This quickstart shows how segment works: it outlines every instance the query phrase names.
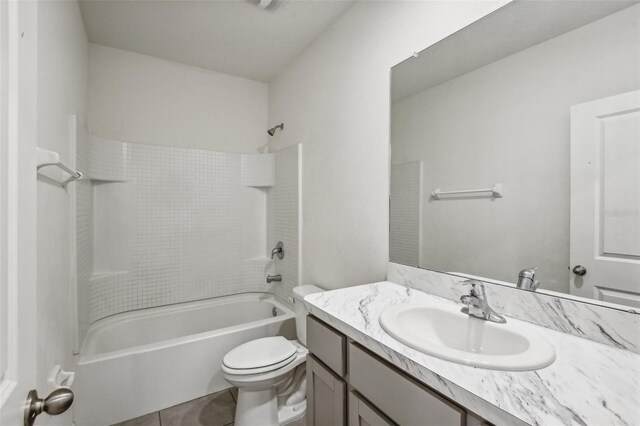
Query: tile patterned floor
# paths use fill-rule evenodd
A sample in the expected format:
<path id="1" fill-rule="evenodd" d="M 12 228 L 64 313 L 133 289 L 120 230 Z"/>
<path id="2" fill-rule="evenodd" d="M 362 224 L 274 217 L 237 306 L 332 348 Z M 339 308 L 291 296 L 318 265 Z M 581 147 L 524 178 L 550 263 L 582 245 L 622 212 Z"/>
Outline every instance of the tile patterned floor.
<path id="1" fill-rule="evenodd" d="M 233 426 L 234 415 L 236 406 L 237 390 L 236 388 L 225 390 L 194 400 L 133 419 L 114 425 L 115 426 Z"/>

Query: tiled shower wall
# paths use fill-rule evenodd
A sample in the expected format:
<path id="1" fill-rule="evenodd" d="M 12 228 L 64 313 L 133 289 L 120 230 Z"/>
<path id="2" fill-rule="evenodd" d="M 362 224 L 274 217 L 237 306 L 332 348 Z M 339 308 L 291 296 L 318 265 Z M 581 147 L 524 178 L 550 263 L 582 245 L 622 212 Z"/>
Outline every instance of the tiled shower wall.
<path id="1" fill-rule="evenodd" d="M 407 265 L 419 266 L 420 262 L 421 237 L 422 233 L 421 227 L 422 213 L 422 189 L 421 185 L 422 171 L 422 161 L 416 161 L 398 164 L 391 164 L 390 183 L 390 229 L 389 234 L 390 256 L 391 261 Z"/>
<path id="2" fill-rule="evenodd" d="M 273 291 L 285 300 L 290 294 L 290 287 L 297 284 L 298 148 L 294 147 L 275 154 L 251 155 L 165 147 L 114 141 L 91 137 L 87 148 L 78 147 L 78 164 L 85 162 L 90 180 L 84 181 L 79 188 L 77 208 L 78 269 L 80 336 L 91 322 L 119 312 L 251 291 Z M 266 257 L 273 245 L 267 241 L 267 193 L 273 191 L 278 213 L 277 238 L 287 241 L 287 263 L 279 266 Z M 265 275 L 282 267 L 286 285 L 274 286 L 265 284 Z M 296 220 L 283 226 L 281 221 Z"/>
<path id="3" fill-rule="evenodd" d="M 275 265 L 275 273 L 282 275 L 283 279 L 281 283 L 273 282 L 268 290 L 284 300 L 292 296 L 292 289 L 299 284 L 299 228 L 300 173 L 301 145 L 294 145 L 275 153 L 275 177 L 274 186 L 270 194 L 272 235 L 273 233 L 270 249 L 276 246 L 278 241 L 282 241 L 286 256 L 281 260 L 276 258 Z"/>
<path id="4" fill-rule="evenodd" d="M 88 302 L 90 298 L 89 291 L 89 284 L 93 270 L 92 205 L 92 185 L 90 180 L 82 179 L 75 182 L 76 224 L 76 265 L 78 324 L 80 332 L 86 330 L 91 320 L 90 306 Z M 89 176 L 89 141 L 87 133 L 83 125 L 76 125 L 76 169 L 82 172 L 83 176 Z"/>

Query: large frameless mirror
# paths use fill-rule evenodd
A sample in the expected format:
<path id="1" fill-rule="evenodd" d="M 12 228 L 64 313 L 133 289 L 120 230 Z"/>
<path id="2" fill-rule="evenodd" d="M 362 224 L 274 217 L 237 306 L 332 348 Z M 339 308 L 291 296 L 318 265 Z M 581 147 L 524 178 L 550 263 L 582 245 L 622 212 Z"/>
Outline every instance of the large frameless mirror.
<path id="1" fill-rule="evenodd" d="M 640 5 L 636 2 L 606 1 L 513 2 L 392 68 L 390 236 L 390 261 L 541 292 L 555 292 L 599 301 L 604 305 L 621 308 L 640 308 Z"/>

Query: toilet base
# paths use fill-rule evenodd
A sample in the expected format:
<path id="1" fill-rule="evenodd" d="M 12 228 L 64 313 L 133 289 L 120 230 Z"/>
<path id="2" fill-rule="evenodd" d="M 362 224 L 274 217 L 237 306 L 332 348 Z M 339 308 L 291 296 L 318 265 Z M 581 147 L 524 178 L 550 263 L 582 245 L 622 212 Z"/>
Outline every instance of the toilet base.
<path id="1" fill-rule="evenodd" d="M 238 402 L 236 408 L 234 426 L 272 426 L 289 424 L 303 417 L 306 413 L 307 403 L 306 399 L 294 405 L 283 405 L 278 407 L 275 387 L 261 390 L 249 390 L 239 389 L 238 394 Z"/>
<path id="2" fill-rule="evenodd" d="M 307 403 L 306 399 L 301 402 L 295 405 L 291 406 L 281 406 L 278 411 L 279 425 L 283 426 L 288 425 L 300 419 L 305 416 L 307 407 Z"/>
<path id="3" fill-rule="evenodd" d="M 238 398 L 234 423 L 234 426 L 279 425 L 278 410 L 275 386 L 267 389 L 255 390 L 239 389 Z"/>

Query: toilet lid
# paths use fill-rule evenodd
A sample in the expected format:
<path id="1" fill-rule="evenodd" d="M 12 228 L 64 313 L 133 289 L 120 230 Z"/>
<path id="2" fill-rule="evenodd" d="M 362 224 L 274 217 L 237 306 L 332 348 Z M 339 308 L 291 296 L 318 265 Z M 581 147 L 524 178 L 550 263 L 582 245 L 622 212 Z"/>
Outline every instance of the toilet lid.
<path id="1" fill-rule="evenodd" d="M 297 352 L 297 347 L 282 336 L 276 336 L 272 337 L 260 338 L 240 345 L 229 352 L 224 356 L 223 361 L 224 366 L 236 370 L 251 370 L 271 366 L 277 367 L 276 365 L 290 360 Z"/>

